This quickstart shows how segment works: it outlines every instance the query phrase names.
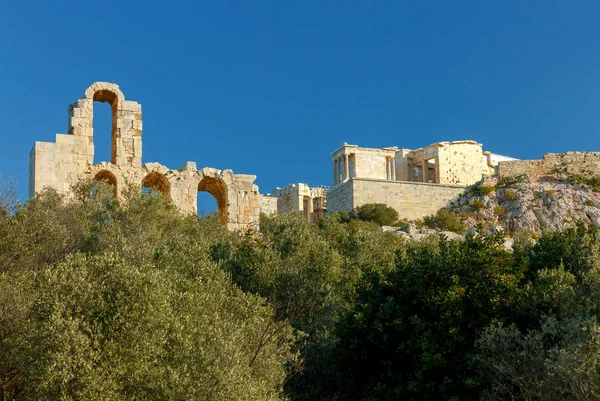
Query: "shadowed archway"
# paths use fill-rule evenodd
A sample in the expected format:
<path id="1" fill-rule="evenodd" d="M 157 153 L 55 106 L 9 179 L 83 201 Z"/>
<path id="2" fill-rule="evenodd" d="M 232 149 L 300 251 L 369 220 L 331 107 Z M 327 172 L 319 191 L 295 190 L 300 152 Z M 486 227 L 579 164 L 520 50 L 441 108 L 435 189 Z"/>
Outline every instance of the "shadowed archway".
<path id="1" fill-rule="evenodd" d="M 104 181 L 113 186 L 114 188 L 114 193 L 116 197 L 118 195 L 117 190 L 117 180 L 115 175 L 111 172 L 107 170 L 102 170 L 98 172 L 97 172 L 94 178 L 97 181 Z"/>
<path id="2" fill-rule="evenodd" d="M 200 182 L 198 186 L 198 192 L 209 192 L 216 200 L 218 212 L 218 220 L 221 225 L 227 227 L 229 213 L 228 209 L 227 188 L 226 184 L 220 179 L 212 177 L 204 177 Z"/>
<path id="3" fill-rule="evenodd" d="M 164 196 L 169 197 L 170 195 L 170 185 L 168 179 L 164 175 L 157 172 L 151 172 L 143 179 L 142 184 L 142 188 L 149 188 L 157 191 L 163 194 Z"/>

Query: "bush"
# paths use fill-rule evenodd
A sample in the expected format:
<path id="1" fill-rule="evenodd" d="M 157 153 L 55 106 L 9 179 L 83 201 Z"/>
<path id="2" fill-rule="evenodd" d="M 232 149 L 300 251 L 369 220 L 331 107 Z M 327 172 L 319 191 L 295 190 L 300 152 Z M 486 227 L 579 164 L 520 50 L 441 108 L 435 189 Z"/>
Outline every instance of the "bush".
<path id="1" fill-rule="evenodd" d="M 478 195 L 485 196 L 495 191 L 495 187 L 490 185 L 480 185 L 482 186 L 477 186 L 471 189 L 470 193 L 471 192 Z"/>
<path id="2" fill-rule="evenodd" d="M 398 214 L 396 210 L 384 204 L 378 203 L 370 203 L 358 207 L 353 210 L 350 215 L 351 218 L 375 223 L 382 226 L 387 225 L 393 225 L 398 219 Z"/>
<path id="3" fill-rule="evenodd" d="M 464 231 L 465 227 L 460 218 L 456 213 L 450 212 L 446 209 L 440 209 L 435 215 L 427 216 L 423 219 L 425 224 L 430 227 L 439 229 L 447 231 L 451 231 L 457 233 L 461 233 Z"/>
<path id="4" fill-rule="evenodd" d="M 475 209 L 477 211 L 487 208 L 486 204 L 476 199 L 474 201 L 473 199 L 472 205 Z"/>
<path id="5" fill-rule="evenodd" d="M 507 189 L 505 192 L 505 198 L 510 201 L 514 201 L 517 197 L 517 195 L 515 191 L 510 189 Z"/>
<path id="6" fill-rule="evenodd" d="M 501 216 L 506 212 L 506 209 L 503 207 L 499 205 L 498 204 L 495 208 L 494 206 L 494 213 L 498 216 L 500 217 Z"/>
<path id="7" fill-rule="evenodd" d="M 591 177 L 589 177 L 581 175 L 573 175 L 569 177 L 569 178 L 581 184 L 589 186 L 594 192 L 600 192 L 600 177 L 595 176 Z"/>

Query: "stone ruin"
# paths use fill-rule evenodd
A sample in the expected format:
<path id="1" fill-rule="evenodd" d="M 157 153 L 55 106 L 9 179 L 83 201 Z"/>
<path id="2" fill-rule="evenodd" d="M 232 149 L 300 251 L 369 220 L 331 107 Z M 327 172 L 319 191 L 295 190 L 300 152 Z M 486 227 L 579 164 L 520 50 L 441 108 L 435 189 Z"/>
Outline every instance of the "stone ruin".
<path id="1" fill-rule="evenodd" d="M 209 192 L 216 198 L 219 222 L 229 230 L 258 229 L 260 210 L 260 196 L 254 175 L 235 174 L 230 170 L 219 170 L 212 168 L 197 169 L 195 162 L 186 162 L 180 170 L 174 170 L 156 162 L 142 163 L 142 112 L 140 103 L 127 100 L 117 84 L 98 81 L 89 87 L 82 98 L 68 107 L 68 134 L 56 134 L 56 142 L 36 142 L 30 154 L 30 172 L 29 191 L 31 196 L 47 187 L 55 189 L 58 193 L 70 196 L 74 184 L 83 179 L 90 178 L 107 181 L 115 187 L 115 192 L 118 197 L 125 188 L 133 184 L 143 188 L 150 188 L 161 192 L 185 213 L 197 214 L 197 195 L 199 191 Z M 94 164 L 93 105 L 95 101 L 108 103 L 112 110 L 112 152 L 110 161 Z"/>

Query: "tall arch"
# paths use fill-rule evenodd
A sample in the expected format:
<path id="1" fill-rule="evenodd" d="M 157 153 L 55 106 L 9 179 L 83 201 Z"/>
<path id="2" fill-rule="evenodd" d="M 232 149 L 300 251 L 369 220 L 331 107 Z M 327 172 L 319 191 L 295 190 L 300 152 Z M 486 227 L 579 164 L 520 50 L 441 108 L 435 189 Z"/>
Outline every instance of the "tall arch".
<path id="1" fill-rule="evenodd" d="M 203 177 L 198 186 L 198 191 L 208 192 L 216 199 L 218 212 L 218 221 L 222 226 L 227 227 L 229 215 L 228 204 L 228 191 L 227 186 L 221 179 L 213 177 Z"/>
<path id="2" fill-rule="evenodd" d="M 142 145 L 142 119 L 141 104 L 126 100 L 118 85 L 106 82 L 94 82 L 85 92 L 83 98 L 69 106 L 69 121 L 68 134 L 76 136 L 75 146 L 80 149 L 83 157 L 78 160 L 81 170 L 85 170 L 87 166 L 94 165 L 94 133 L 93 124 L 94 102 L 109 103 L 111 110 L 111 147 L 110 164 L 141 167 Z"/>
<path id="3" fill-rule="evenodd" d="M 155 190 L 165 195 L 168 199 L 170 196 L 170 184 L 167 178 L 162 174 L 158 172 L 154 171 L 149 173 L 142 181 L 142 188 L 150 188 Z"/>
<path id="4" fill-rule="evenodd" d="M 94 102 L 108 103 L 111 108 L 111 156 L 110 163 L 116 164 L 117 156 L 118 138 L 120 137 L 117 122 L 118 103 L 119 103 L 117 94 L 113 90 L 107 89 L 101 89 L 94 92 L 92 98 Z M 95 141 L 95 137 L 91 139 Z M 96 111 L 94 108 L 94 112 Z"/>

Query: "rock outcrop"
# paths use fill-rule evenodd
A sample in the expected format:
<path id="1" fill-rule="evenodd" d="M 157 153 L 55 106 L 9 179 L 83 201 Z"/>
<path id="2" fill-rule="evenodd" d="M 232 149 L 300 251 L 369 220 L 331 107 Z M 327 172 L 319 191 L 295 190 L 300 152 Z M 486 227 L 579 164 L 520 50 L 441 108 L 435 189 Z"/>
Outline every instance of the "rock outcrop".
<path id="1" fill-rule="evenodd" d="M 502 226 L 508 234 L 520 229 L 538 232 L 546 229 L 553 230 L 561 230 L 580 221 L 587 225 L 600 226 L 600 193 L 595 191 L 591 186 L 584 184 L 580 178 L 561 173 L 536 176 L 523 175 L 508 179 L 493 177 L 487 178 L 469 188 L 457 199 L 448 206 L 448 210 L 459 213 L 468 226 L 474 226 L 478 221 L 487 226 Z"/>

